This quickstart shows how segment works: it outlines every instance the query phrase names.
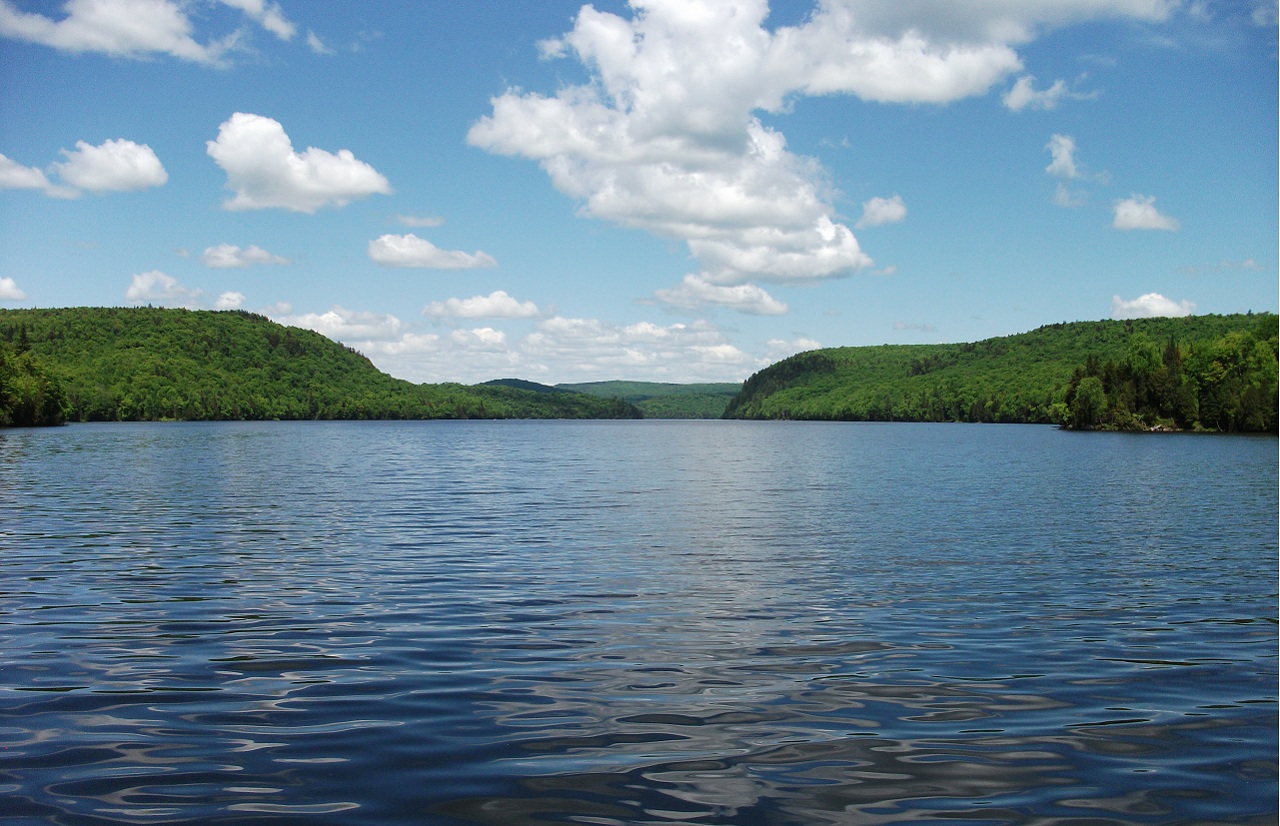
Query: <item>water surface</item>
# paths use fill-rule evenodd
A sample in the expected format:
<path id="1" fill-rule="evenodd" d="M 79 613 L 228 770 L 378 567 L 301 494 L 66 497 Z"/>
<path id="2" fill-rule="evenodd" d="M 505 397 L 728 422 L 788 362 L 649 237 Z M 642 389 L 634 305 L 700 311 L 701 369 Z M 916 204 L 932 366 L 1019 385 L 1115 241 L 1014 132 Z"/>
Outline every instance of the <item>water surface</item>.
<path id="1" fill-rule="evenodd" d="M 1277 446 L 1274 438 L 1068 433 L 1041 426 L 660 422 L 480 422 L 85 425 L 0 436 L 0 823 L 334 823 L 1074 824 L 1274 823 L 1276 819 L 1276 694 Z"/>

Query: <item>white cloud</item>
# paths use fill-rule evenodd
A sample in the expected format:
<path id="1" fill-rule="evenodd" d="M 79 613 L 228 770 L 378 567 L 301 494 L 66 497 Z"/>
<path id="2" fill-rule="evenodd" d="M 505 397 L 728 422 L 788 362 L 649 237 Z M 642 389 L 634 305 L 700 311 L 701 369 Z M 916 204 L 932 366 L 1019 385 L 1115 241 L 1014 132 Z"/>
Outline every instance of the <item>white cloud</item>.
<path id="1" fill-rule="evenodd" d="M 757 110 L 784 114 L 794 95 L 848 94 L 886 103 L 944 103 L 987 92 L 1023 66 L 1013 46 L 1031 40 L 1041 29 L 1101 17 L 1164 18 L 1173 0 L 914 0 L 824 0 L 801 25 L 768 30 L 766 0 L 635 0 L 629 18 L 582 6 L 569 33 L 541 45 L 545 57 L 575 57 L 592 73 L 591 83 L 563 88 L 553 96 L 510 90 L 492 100 L 493 111 L 469 130 L 468 142 L 492 152 L 537 160 L 560 191 L 581 203 L 583 214 L 685 242 L 708 282 L 723 285 L 765 281 L 802 282 L 847 275 L 872 264 L 848 228 L 837 222 L 825 173 L 815 161 L 790 153 L 782 133 L 758 120 Z"/>
<path id="2" fill-rule="evenodd" d="M 789 310 L 787 304 L 774 298 L 761 287 L 751 284 L 721 285 L 712 283 L 698 274 L 690 274 L 685 276 L 681 284 L 677 287 L 656 290 L 654 294 L 657 301 L 670 306 L 687 309 L 696 309 L 708 306 L 719 306 L 754 315 L 783 315 Z"/>
<path id="3" fill-rule="evenodd" d="M 672 381 L 690 381 L 729 376 L 743 377 L 762 363 L 728 342 L 717 328 L 705 322 L 661 326 L 646 322 L 619 326 L 593 319 L 554 317 L 544 321 L 519 344 L 523 359 L 532 366 L 562 375 L 569 374 L 581 379 L 631 377 Z"/>
<path id="4" fill-rule="evenodd" d="M 246 298 L 242 293 L 233 291 L 227 291 L 220 294 L 215 304 L 215 309 L 222 310 L 238 309 L 242 307 Z"/>
<path id="5" fill-rule="evenodd" d="M 289 260 L 269 252 L 255 245 L 242 249 L 239 246 L 223 243 L 213 247 L 209 247 L 204 250 L 202 258 L 205 265 L 214 268 L 239 268 L 255 264 L 288 264 Z"/>
<path id="6" fill-rule="evenodd" d="M 298 315 L 284 314 L 272 318 L 279 323 L 313 330 L 335 340 L 347 343 L 359 341 L 395 341 L 405 328 L 404 323 L 393 315 L 362 311 L 352 311 L 338 305 L 324 313 L 311 313 Z"/>
<path id="7" fill-rule="evenodd" d="M 1064 183 L 1060 182 L 1055 189 L 1053 201 L 1056 205 L 1067 208 L 1074 208 L 1083 206 L 1087 202 L 1088 198 L 1087 193 L 1081 190 L 1073 190 Z"/>
<path id="8" fill-rule="evenodd" d="M 1076 163 L 1074 155 L 1076 148 L 1074 137 L 1054 133 L 1045 148 L 1051 152 L 1052 162 L 1044 169 L 1049 175 L 1069 179 L 1075 179 L 1081 177 L 1081 173 Z"/>
<path id="9" fill-rule="evenodd" d="M 157 270 L 132 275 L 131 282 L 125 293 L 125 299 L 136 304 L 148 303 L 189 308 L 198 308 L 201 304 L 202 290 L 188 288 L 179 283 L 177 279 Z"/>
<path id="10" fill-rule="evenodd" d="M 77 141 L 75 150 L 60 150 L 67 160 L 51 166 L 62 179 L 72 186 L 91 191 L 127 191 L 162 186 L 168 181 L 168 175 L 154 151 L 147 145 L 121 139 L 104 141 L 100 146 L 92 146 L 84 141 Z"/>
<path id="11" fill-rule="evenodd" d="M 476 296 L 466 299 L 450 298 L 443 302 L 432 302 L 422 309 L 422 314 L 435 319 L 454 318 L 482 318 L 509 319 L 538 317 L 541 313 L 536 304 L 530 301 L 520 302 L 502 290 L 497 290 L 486 296 Z"/>
<path id="12" fill-rule="evenodd" d="M 237 112 L 221 125 L 217 140 L 207 142 L 207 152 L 227 174 L 227 188 L 235 191 L 235 196 L 222 205 L 229 210 L 281 208 L 309 214 L 324 206 L 342 207 L 352 200 L 374 194 L 392 194 L 389 181 L 369 165 L 359 160 L 348 150 L 342 149 L 335 154 L 311 146 L 302 153 L 295 152 L 290 139 L 279 122 L 263 116 Z"/>
<path id="13" fill-rule="evenodd" d="M 224 53 L 235 45 L 237 38 L 234 34 L 219 42 L 201 44 L 192 38 L 193 26 L 180 4 L 171 0 L 68 0 L 63 7 L 66 16 L 59 20 L 19 10 L 8 0 L 0 0 L 0 35 L 44 45 L 63 51 L 75 53 L 93 52 L 119 57 L 143 58 L 154 54 L 167 54 L 184 60 L 216 66 L 224 65 Z"/>
<path id="14" fill-rule="evenodd" d="M 63 5 L 64 16 L 58 19 L 40 14 L 23 12 L 10 0 L 0 0 L 0 36 L 36 43 L 70 53 L 98 53 L 116 57 L 144 59 L 157 55 L 168 55 L 179 59 L 215 67 L 227 67 L 227 54 L 240 46 L 243 33 L 239 28 L 220 39 L 202 43 L 194 38 L 195 27 L 186 10 L 193 4 L 180 0 L 68 0 Z M 260 0 L 220 0 L 224 5 L 237 9 L 282 40 L 291 40 L 296 30 L 277 3 Z"/>
<path id="15" fill-rule="evenodd" d="M 498 263 L 489 255 L 480 251 L 470 254 L 459 251 L 443 250 L 411 233 L 406 235 L 386 234 L 369 242 L 367 255 L 376 263 L 386 266 L 440 269 L 465 269 L 494 267 Z"/>
<path id="16" fill-rule="evenodd" d="M 281 8 L 277 3 L 267 2 L 263 0 L 220 0 L 225 5 L 239 9 L 252 19 L 282 40 L 288 41 L 293 37 L 296 31 L 295 25 L 286 18 Z"/>
<path id="17" fill-rule="evenodd" d="M 1176 302 L 1155 292 L 1145 294 L 1136 299 L 1129 301 L 1123 300 L 1118 294 L 1112 297 L 1112 317 L 1118 319 L 1160 317 L 1180 317 L 1192 315 L 1197 305 L 1187 300 Z"/>
<path id="18" fill-rule="evenodd" d="M 47 190 L 51 185 L 44 172 L 36 168 L 23 166 L 0 153 L 0 188 L 7 189 L 34 189 Z"/>
<path id="19" fill-rule="evenodd" d="M 1054 110 L 1062 98 L 1068 94 L 1066 83 L 1060 79 L 1055 81 L 1049 88 L 1038 91 L 1034 89 L 1034 77 L 1025 74 L 1017 80 L 1014 85 L 1002 98 L 1003 102 L 1008 109 L 1017 112 L 1027 108 L 1043 110 Z"/>
<path id="20" fill-rule="evenodd" d="M 399 214 L 395 216 L 396 222 L 404 226 L 416 228 L 432 228 L 440 226 L 445 223 L 444 219 L 436 216 L 418 216 Z"/>
<path id="21" fill-rule="evenodd" d="M 1146 196 L 1134 194 L 1130 198 L 1116 201 L 1114 205 L 1114 216 L 1113 227 L 1122 230 L 1155 230 L 1176 231 L 1181 226 L 1177 220 L 1161 213 L 1156 209 L 1154 196 Z"/>
<path id="22" fill-rule="evenodd" d="M 907 214 L 907 209 L 903 200 L 899 195 L 896 194 L 890 198 L 874 197 L 863 203 L 863 215 L 856 225 L 860 228 L 900 222 L 904 220 Z"/>
<path id="23" fill-rule="evenodd" d="M 20 301 L 27 298 L 27 294 L 19 288 L 14 279 L 10 277 L 0 277 L 0 301 Z"/>
<path id="24" fill-rule="evenodd" d="M 314 31 L 308 30 L 307 37 L 307 43 L 312 52 L 319 55 L 332 55 L 336 53 L 336 50 L 326 44 Z"/>
<path id="25" fill-rule="evenodd" d="M 821 348 L 820 342 L 806 337 L 799 337 L 792 340 L 770 339 L 766 344 L 769 354 L 769 361 L 777 361 L 799 353 Z"/>

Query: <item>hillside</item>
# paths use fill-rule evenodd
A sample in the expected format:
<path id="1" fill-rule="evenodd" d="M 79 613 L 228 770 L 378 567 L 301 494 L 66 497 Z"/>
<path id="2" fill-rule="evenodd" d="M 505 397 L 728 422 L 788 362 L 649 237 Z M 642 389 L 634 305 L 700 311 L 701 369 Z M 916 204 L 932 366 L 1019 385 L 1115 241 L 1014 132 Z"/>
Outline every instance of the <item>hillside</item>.
<path id="1" fill-rule="evenodd" d="M 279 325 L 261 316 L 239 311 L 194 311 L 145 307 L 0 310 L 0 424 L 52 423 L 61 416 L 32 421 L 5 411 L 60 405 L 67 421 L 270 419 L 580 418 L 638 418 L 639 410 L 624 402 L 571 393 L 544 394 L 513 387 L 472 387 L 455 384 L 417 385 L 385 375 L 359 353 L 312 331 Z M 28 397 L 43 381 L 45 392 L 34 402 Z"/>
<path id="2" fill-rule="evenodd" d="M 1276 315 L 1269 314 L 1064 323 L 1046 326 L 1028 333 L 964 344 L 879 346 L 824 349 L 797 354 L 750 377 L 724 414 L 730 418 L 1059 423 L 1081 427 L 1276 430 Z M 1094 376 L 1082 400 L 1077 404 L 1077 389 L 1090 376 Z M 1085 402 L 1091 407 L 1083 417 L 1075 415 Z M 1171 396 L 1162 401 L 1156 397 L 1161 389 Z"/>
<path id="3" fill-rule="evenodd" d="M 733 398 L 743 387 L 737 383 L 678 384 L 668 383 L 618 381 L 557 384 L 556 389 L 567 390 L 607 398 L 618 398 L 636 405 L 647 418 L 720 418 Z"/>

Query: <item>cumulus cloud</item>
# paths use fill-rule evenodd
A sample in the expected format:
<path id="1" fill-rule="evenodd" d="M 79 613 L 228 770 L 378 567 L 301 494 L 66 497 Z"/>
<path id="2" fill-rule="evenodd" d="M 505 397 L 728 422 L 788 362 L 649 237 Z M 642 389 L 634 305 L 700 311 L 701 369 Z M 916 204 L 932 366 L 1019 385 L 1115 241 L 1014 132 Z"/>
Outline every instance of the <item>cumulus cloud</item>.
<path id="1" fill-rule="evenodd" d="M 1028 75 L 1024 75 L 1018 79 L 1002 98 L 1003 104 L 1012 111 L 1019 112 L 1027 108 L 1047 111 L 1056 109 L 1062 99 L 1085 100 L 1097 99 L 1097 92 L 1083 93 L 1070 90 L 1065 81 L 1059 79 L 1046 89 L 1040 90 L 1035 89 L 1035 77 Z"/>
<path id="2" fill-rule="evenodd" d="M 246 298 L 242 293 L 234 291 L 227 291 L 220 294 L 215 303 L 215 309 L 224 310 L 238 309 L 242 307 Z"/>
<path id="3" fill-rule="evenodd" d="M 436 319 L 455 318 L 480 318 L 503 319 L 531 318 L 538 317 L 542 313 L 533 301 L 519 301 L 502 290 L 496 290 L 486 296 L 476 296 L 466 299 L 450 298 L 443 302 L 433 302 L 425 306 L 422 311 L 423 315 Z"/>
<path id="4" fill-rule="evenodd" d="M 799 353 L 821 348 L 821 344 L 816 340 L 802 336 L 791 340 L 779 339 L 770 339 L 766 344 L 769 354 L 769 361 L 777 361 Z"/>
<path id="5" fill-rule="evenodd" d="M 1025 74 L 1017 80 L 1014 85 L 1002 98 L 1003 102 L 1008 109 L 1017 112 L 1027 108 L 1043 110 L 1054 110 L 1062 98 L 1069 93 L 1065 82 L 1059 78 L 1048 89 L 1038 90 L 1034 88 L 1034 77 Z"/>
<path id="6" fill-rule="evenodd" d="M 21 301 L 27 298 L 27 294 L 19 288 L 14 279 L 10 277 L 0 277 L 0 301 Z"/>
<path id="7" fill-rule="evenodd" d="M 685 309 L 701 308 L 709 305 L 729 308 L 744 313 L 758 315 L 783 315 L 789 310 L 787 304 L 774 298 L 761 287 L 751 284 L 721 285 L 712 283 L 700 275 L 690 274 L 685 276 L 681 284 L 676 287 L 656 290 L 654 296 L 658 302 L 674 307 Z"/>
<path id="8" fill-rule="evenodd" d="M 255 245 L 242 249 L 239 246 L 223 243 L 216 246 L 206 248 L 203 253 L 202 258 L 206 266 L 213 268 L 239 268 L 246 267 L 252 264 L 288 264 L 289 260 L 269 252 Z"/>
<path id="9" fill-rule="evenodd" d="M 465 269 L 495 267 L 498 263 L 489 254 L 480 251 L 470 254 L 460 251 L 442 250 L 430 242 L 411 233 L 406 235 L 387 234 L 369 242 L 368 253 L 370 259 L 383 266 L 424 268 L 435 269 Z"/>
<path id="10" fill-rule="evenodd" d="M 390 374 L 418 382 L 462 381 L 469 384 L 513 374 L 546 381 L 585 381 L 624 377 L 639 380 L 682 382 L 705 381 L 739 381 L 777 358 L 776 354 L 753 356 L 730 342 L 719 329 L 705 320 L 664 326 L 643 321 L 632 324 L 615 324 L 595 319 L 554 316 L 542 318 L 531 332 L 518 337 L 494 326 L 455 329 L 445 333 L 427 333 L 411 329 L 393 316 L 356 312 L 337 307 L 327 313 L 302 315 L 278 314 L 271 316 L 278 322 L 311 328 L 359 350 Z M 801 338 L 793 345 L 796 350 L 818 346 L 816 342 Z"/>
<path id="11" fill-rule="evenodd" d="M 1054 133 L 1045 148 L 1051 153 L 1052 162 L 1044 169 L 1049 175 L 1067 179 L 1075 179 L 1081 177 L 1081 172 L 1075 161 L 1076 144 L 1073 137 Z"/>
<path id="12" fill-rule="evenodd" d="M 1155 208 L 1155 197 L 1134 194 L 1130 198 L 1116 201 L 1113 208 L 1114 214 L 1113 227 L 1122 230 L 1155 230 L 1176 231 L 1181 226 L 1177 220 L 1161 213 Z"/>
<path id="13" fill-rule="evenodd" d="M 0 0 L 0 35 L 14 39 L 32 42 L 73 53 L 100 53 L 118 57 L 141 58 L 162 54 L 193 62 L 216 66 L 225 65 L 225 53 L 235 46 L 239 35 L 233 34 L 219 41 L 202 44 L 193 38 L 194 26 L 180 4 L 171 0 L 69 0 L 63 5 L 64 17 L 55 19 L 40 14 L 23 12 L 8 0 Z"/>
<path id="14" fill-rule="evenodd" d="M 276 316 L 273 320 L 279 323 L 313 330 L 335 340 L 347 343 L 396 340 L 405 329 L 404 323 L 394 315 L 362 311 L 352 311 L 338 305 L 326 312 Z"/>
<path id="15" fill-rule="evenodd" d="M 353 200 L 375 194 L 392 194 L 389 181 L 370 165 L 355 158 L 351 151 L 342 148 L 335 154 L 312 146 L 297 154 L 281 123 L 267 117 L 237 112 L 220 126 L 218 139 L 207 142 L 207 152 L 227 174 L 227 187 L 236 194 L 222 206 L 229 210 L 280 208 L 311 214 L 323 206 L 341 207 Z"/>
<path id="16" fill-rule="evenodd" d="M 470 129 L 468 142 L 493 152 L 526 157 L 539 162 L 559 190 L 582 203 L 583 214 L 686 242 L 706 280 L 723 286 L 758 281 L 809 281 L 845 275 L 872 265 L 849 229 L 837 221 L 823 170 L 815 161 L 790 153 L 782 133 L 758 120 L 757 110 L 783 114 L 795 95 L 847 94 L 885 103 L 944 103 L 984 93 L 1023 66 L 1014 48 L 1046 28 L 1109 15 L 1161 20 L 1173 0 L 1068 0 L 1030 3 L 1013 0 L 884 2 L 880 0 L 825 0 L 801 25 L 767 29 L 768 4 L 761 0 L 633 0 L 629 18 L 583 5 L 570 32 L 542 44 L 544 57 L 576 57 L 592 74 L 592 83 L 564 88 L 552 96 L 512 89 L 492 100 L 493 111 Z"/>
<path id="17" fill-rule="evenodd" d="M 96 147 L 82 141 L 77 141 L 75 150 L 60 150 L 67 160 L 55 163 L 52 167 L 62 179 L 72 186 L 91 191 L 129 191 L 162 186 L 168 181 L 168 174 L 152 149 L 147 145 L 123 139 L 105 141 Z"/>
<path id="18" fill-rule="evenodd" d="M 176 278 L 156 270 L 133 275 L 131 282 L 125 293 L 125 299 L 136 304 L 148 303 L 174 307 L 197 308 L 201 305 L 202 290 L 184 287 Z"/>
<path id="19" fill-rule="evenodd" d="M 51 186 L 44 172 L 37 168 L 23 166 L 0 153 L 0 188 L 11 189 L 35 189 L 46 190 Z"/>
<path id="20" fill-rule="evenodd" d="M 1145 294 L 1129 302 L 1114 294 L 1112 300 L 1112 317 L 1118 319 L 1160 317 L 1182 317 L 1191 315 L 1196 307 L 1195 303 L 1187 300 L 1176 302 L 1158 293 Z"/>
<path id="21" fill-rule="evenodd" d="M 856 225 L 860 228 L 900 222 L 904 220 L 907 214 L 907 209 L 901 197 L 896 194 L 890 198 L 874 197 L 863 203 L 863 215 Z"/>

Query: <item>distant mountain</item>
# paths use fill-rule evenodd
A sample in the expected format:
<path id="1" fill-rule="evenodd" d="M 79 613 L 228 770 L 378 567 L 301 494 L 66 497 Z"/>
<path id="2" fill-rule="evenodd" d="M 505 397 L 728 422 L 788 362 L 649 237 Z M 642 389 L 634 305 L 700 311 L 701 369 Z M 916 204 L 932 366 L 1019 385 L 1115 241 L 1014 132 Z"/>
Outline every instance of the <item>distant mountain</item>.
<path id="1" fill-rule="evenodd" d="M 600 382 L 558 384 L 555 389 L 584 393 L 605 398 L 618 398 L 636 405 L 647 418 L 720 418 L 729 403 L 742 387 L 741 383 L 714 383 L 688 384 L 618 381 L 600 381 Z"/>
<path id="2" fill-rule="evenodd" d="M 568 393 L 572 391 L 557 387 L 517 378 L 504 378 L 487 381 L 477 386 L 486 387 L 507 387 L 541 393 Z"/>
<path id="3" fill-rule="evenodd" d="M 751 376 L 724 413 L 731 418 L 1057 423 L 1084 429 L 1183 429 L 1277 431 L 1277 317 L 1274 313 L 1052 324 L 1027 333 L 966 344 L 892 345 L 824 349 L 797 354 Z"/>
<path id="4" fill-rule="evenodd" d="M 542 418 L 637 418 L 641 411 L 624 401 L 564 392 L 547 393 L 511 386 L 417 385 L 383 374 L 364 356 L 313 331 L 279 325 L 262 316 L 240 311 L 194 311 L 145 307 L 0 310 L 0 425 L 108 420 Z"/>

